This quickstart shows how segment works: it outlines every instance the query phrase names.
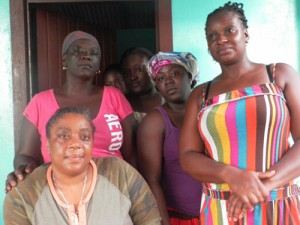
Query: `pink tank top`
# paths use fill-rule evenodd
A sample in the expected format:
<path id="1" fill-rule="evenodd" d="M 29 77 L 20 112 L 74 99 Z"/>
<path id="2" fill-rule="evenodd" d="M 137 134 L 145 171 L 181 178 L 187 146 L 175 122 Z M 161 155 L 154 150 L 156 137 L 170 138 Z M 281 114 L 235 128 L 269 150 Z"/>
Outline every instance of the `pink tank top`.
<path id="1" fill-rule="evenodd" d="M 103 95 L 101 105 L 97 116 L 94 118 L 93 122 L 96 128 L 94 136 L 94 142 L 93 157 L 98 157 L 115 156 L 122 158 L 120 150 L 123 143 L 123 132 L 121 124 L 122 120 L 133 112 L 129 103 L 125 97 L 118 89 L 111 87 L 104 87 Z M 23 114 L 38 130 L 40 135 L 42 155 L 45 163 L 51 161 L 50 155 L 47 151 L 46 142 L 46 124 L 50 117 L 54 114 L 56 110 L 60 108 L 55 98 L 53 88 L 39 93 L 34 96 L 27 106 Z"/>

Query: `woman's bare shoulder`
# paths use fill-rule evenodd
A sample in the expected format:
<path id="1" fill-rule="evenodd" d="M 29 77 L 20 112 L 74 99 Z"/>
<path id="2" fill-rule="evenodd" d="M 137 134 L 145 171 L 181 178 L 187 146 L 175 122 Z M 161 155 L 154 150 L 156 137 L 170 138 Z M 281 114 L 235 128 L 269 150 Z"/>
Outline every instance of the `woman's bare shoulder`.
<path id="1" fill-rule="evenodd" d="M 276 63 L 271 66 L 274 76 L 276 84 L 282 88 L 284 90 L 286 87 L 286 85 L 296 82 L 299 78 L 299 76 L 297 72 L 291 65 L 284 63 Z"/>

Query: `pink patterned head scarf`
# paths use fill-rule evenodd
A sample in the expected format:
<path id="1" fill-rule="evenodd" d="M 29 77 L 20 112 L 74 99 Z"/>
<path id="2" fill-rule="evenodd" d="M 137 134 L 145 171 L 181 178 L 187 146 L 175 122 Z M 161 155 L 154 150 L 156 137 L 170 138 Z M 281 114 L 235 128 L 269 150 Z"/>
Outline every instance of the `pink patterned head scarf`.
<path id="1" fill-rule="evenodd" d="M 147 67 L 150 74 L 154 80 L 161 68 L 167 65 L 172 64 L 176 64 L 184 67 L 192 76 L 192 80 L 197 80 L 198 73 L 199 71 L 196 57 L 192 54 L 188 52 L 159 52 L 151 58 L 148 62 Z"/>
<path id="2" fill-rule="evenodd" d="M 68 34 L 65 38 L 63 44 L 62 51 L 62 55 L 66 54 L 67 51 L 71 44 L 72 44 L 76 41 L 82 39 L 87 39 L 93 42 L 98 46 L 98 47 L 100 51 L 100 47 L 98 42 L 96 38 L 92 35 L 88 33 L 81 31 L 77 30 L 79 31 L 74 31 Z"/>

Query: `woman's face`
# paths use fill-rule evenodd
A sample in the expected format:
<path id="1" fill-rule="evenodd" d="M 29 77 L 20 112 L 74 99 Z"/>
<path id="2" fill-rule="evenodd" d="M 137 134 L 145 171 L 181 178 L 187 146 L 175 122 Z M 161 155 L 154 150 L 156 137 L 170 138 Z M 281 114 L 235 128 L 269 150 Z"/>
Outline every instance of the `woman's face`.
<path id="1" fill-rule="evenodd" d="M 110 72 L 105 75 L 104 84 L 106 86 L 112 86 L 116 88 L 120 89 L 123 94 L 127 94 L 128 92 L 127 87 L 126 85 L 122 74 L 116 71 L 111 71 L 113 72 Z"/>
<path id="2" fill-rule="evenodd" d="M 68 48 L 67 52 L 63 57 L 64 66 L 65 64 L 67 67 L 67 72 L 72 74 L 76 76 L 79 76 L 85 78 L 90 78 L 95 76 L 97 71 L 99 70 L 100 60 L 101 55 L 100 54 L 100 50 L 97 45 L 93 42 L 87 39 L 81 39 L 76 41 Z"/>
<path id="3" fill-rule="evenodd" d="M 164 66 L 160 69 L 155 78 L 155 83 L 156 87 L 161 94 L 167 102 L 177 103 L 181 103 L 186 101 L 191 91 L 191 78 L 184 67 L 174 64 L 170 64 L 165 66 Z"/>
<path id="4" fill-rule="evenodd" d="M 136 94 L 140 94 L 147 93 L 154 86 L 146 68 L 147 60 L 146 56 L 143 56 L 139 54 L 132 54 L 127 57 L 124 61 L 122 67 L 124 79 L 130 91 Z"/>
<path id="5" fill-rule="evenodd" d="M 50 130 L 50 135 L 47 140 L 47 144 L 51 157 L 53 168 L 57 171 L 66 175 L 74 176 L 85 172 L 88 166 L 92 156 L 93 142 L 93 131 L 91 126 L 89 122 L 85 117 L 79 114 L 73 113 L 69 113 L 64 115 L 55 122 L 52 126 Z"/>
<path id="6" fill-rule="evenodd" d="M 246 44 L 249 40 L 249 36 L 246 28 L 244 27 L 237 14 L 232 12 L 228 12 L 220 12 L 212 16 L 208 21 L 206 29 L 206 37 L 208 45 L 209 50 L 214 60 L 222 64 L 229 64 L 234 63 L 239 60 L 243 58 L 246 54 Z"/>

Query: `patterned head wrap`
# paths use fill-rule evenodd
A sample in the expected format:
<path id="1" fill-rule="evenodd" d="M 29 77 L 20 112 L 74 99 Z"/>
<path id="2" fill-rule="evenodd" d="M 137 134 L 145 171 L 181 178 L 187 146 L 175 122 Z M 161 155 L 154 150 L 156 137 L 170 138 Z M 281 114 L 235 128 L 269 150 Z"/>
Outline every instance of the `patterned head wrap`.
<path id="1" fill-rule="evenodd" d="M 87 39 L 95 43 L 98 47 L 100 49 L 99 43 L 98 42 L 96 38 L 92 35 L 88 33 L 81 31 L 74 31 L 70 33 L 65 37 L 62 48 L 62 55 L 66 54 L 67 51 L 71 44 L 72 44 L 76 41 L 82 39 Z"/>
<path id="2" fill-rule="evenodd" d="M 151 58 L 148 62 L 147 66 L 151 76 L 154 80 L 161 68 L 167 65 L 172 64 L 176 64 L 184 67 L 192 76 L 192 80 L 197 80 L 198 73 L 199 71 L 196 57 L 192 54 L 188 52 L 159 52 Z"/>

